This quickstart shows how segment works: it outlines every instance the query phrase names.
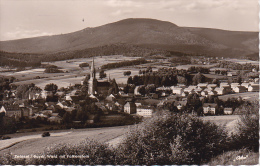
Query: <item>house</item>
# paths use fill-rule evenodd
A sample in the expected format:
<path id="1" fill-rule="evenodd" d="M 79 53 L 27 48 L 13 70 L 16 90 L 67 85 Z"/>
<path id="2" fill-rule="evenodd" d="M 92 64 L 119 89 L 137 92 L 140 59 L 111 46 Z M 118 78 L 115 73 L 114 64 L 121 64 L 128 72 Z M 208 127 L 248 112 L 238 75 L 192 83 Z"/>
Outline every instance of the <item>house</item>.
<path id="1" fill-rule="evenodd" d="M 217 95 L 217 92 L 213 90 L 212 91 L 208 91 L 208 95 L 213 96 Z"/>
<path id="2" fill-rule="evenodd" d="M 64 109 L 69 108 L 72 104 L 68 101 L 61 101 L 60 103 L 60 100 L 57 104 L 59 107 L 60 105 L 60 108 Z"/>
<path id="3" fill-rule="evenodd" d="M 185 88 L 187 86 L 184 84 L 179 84 L 178 82 L 177 87 L 181 88 Z"/>
<path id="4" fill-rule="evenodd" d="M 204 103 L 203 106 L 203 113 L 206 114 L 211 115 L 215 115 L 217 110 L 217 104 L 213 103 Z"/>
<path id="5" fill-rule="evenodd" d="M 172 86 L 172 88 L 171 86 L 172 92 L 173 94 L 177 94 L 181 95 L 184 91 L 184 89 L 182 88 Z"/>
<path id="6" fill-rule="evenodd" d="M 72 100 L 71 96 L 67 94 L 65 97 L 65 100 L 68 101 L 72 101 Z"/>
<path id="7" fill-rule="evenodd" d="M 200 88 L 205 89 L 208 85 L 208 83 L 199 83 L 197 86 Z"/>
<path id="8" fill-rule="evenodd" d="M 202 91 L 201 94 L 201 96 L 207 96 L 208 95 L 208 91 Z"/>
<path id="9" fill-rule="evenodd" d="M 249 84 L 248 91 L 251 92 L 259 92 L 259 84 L 251 84 L 250 86 Z"/>
<path id="10" fill-rule="evenodd" d="M 231 87 L 232 91 L 235 87 L 237 87 L 241 85 L 238 83 L 231 83 Z"/>
<path id="11" fill-rule="evenodd" d="M 140 94 L 139 91 L 140 86 L 136 86 L 134 90 L 134 95 L 137 96 L 141 96 L 141 92 Z"/>
<path id="12" fill-rule="evenodd" d="M 218 94 L 216 95 L 222 95 L 227 94 L 226 89 L 222 87 L 218 87 L 213 90 Z"/>
<path id="13" fill-rule="evenodd" d="M 155 107 L 147 106 L 138 106 L 136 110 L 136 114 L 140 116 L 147 117 L 152 117 L 153 114 L 155 109 L 153 108 Z"/>
<path id="14" fill-rule="evenodd" d="M 105 100 L 107 101 L 111 101 L 111 102 L 115 100 L 115 96 L 113 94 L 109 94 L 111 95 L 107 96 Z"/>
<path id="15" fill-rule="evenodd" d="M 226 82 L 221 82 L 219 86 L 220 87 L 226 86 L 224 87 L 229 86 L 231 86 Z"/>
<path id="16" fill-rule="evenodd" d="M 227 75 L 228 77 L 237 76 L 237 73 L 235 72 L 227 72 Z"/>
<path id="17" fill-rule="evenodd" d="M 243 83 L 240 85 L 246 88 L 248 88 L 250 84 L 251 83 Z"/>
<path id="18" fill-rule="evenodd" d="M 198 94 L 200 94 L 201 93 L 203 89 L 199 87 L 195 89 L 194 88 L 194 92 Z"/>
<path id="19" fill-rule="evenodd" d="M 236 86 L 238 87 L 234 87 L 233 90 L 234 92 L 238 93 L 242 93 L 247 91 L 247 88 L 246 88 L 242 86 Z"/>
<path id="20" fill-rule="evenodd" d="M 5 105 L 1 107 L 0 112 L 0 113 L 4 112 L 5 114 L 5 116 L 10 117 L 15 117 L 16 120 L 20 120 L 18 119 L 22 117 L 22 112 L 20 108 L 19 109 L 19 105 Z"/>
<path id="21" fill-rule="evenodd" d="M 207 88 L 210 89 L 215 89 L 217 86 L 217 84 L 208 84 Z"/>
<path id="22" fill-rule="evenodd" d="M 48 121 L 52 123 L 60 123 L 58 124 L 62 123 L 62 118 L 57 114 L 59 113 L 52 113 L 52 116 L 48 118 Z"/>
<path id="23" fill-rule="evenodd" d="M 32 114 L 30 114 L 30 109 L 28 108 L 21 108 L 22 113 L 22 117 L 28 117 Z"/>
<path id="24" fill-rule="evenodd" d="M 187 101 L 176 101 L 175 103 L 174 101 L 174 106 L 176 106 L 178 110 L 181 110 L 183 107 L 187 105 Z"/>
<path id="25" fill-rule="evenodd" d="M 224 113 L 225 115 L 229 115 L 233 114 L 233 109 L 231 108 L 224 108 Z"/>
<path id="26" fill-rule="evenodd" d="M 130 114 L 136 113 L 136 107 L 135 103 L 131 102 L 127 102 L 124 106 L 124 112 Z"/>

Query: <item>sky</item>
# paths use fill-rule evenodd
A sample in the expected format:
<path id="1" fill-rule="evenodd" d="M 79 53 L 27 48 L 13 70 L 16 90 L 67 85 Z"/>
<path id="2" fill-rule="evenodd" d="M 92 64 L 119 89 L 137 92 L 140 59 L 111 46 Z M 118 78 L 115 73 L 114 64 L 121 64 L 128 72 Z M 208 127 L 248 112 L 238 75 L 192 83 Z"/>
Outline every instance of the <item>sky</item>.
<path id="1" fill-rule="evenodd" d="M 200 27 L 239 31 L 259 31 L 259 4 L 258 0 L 0 0 L 0 41 L 10 40 L 40 36 L 63 34 L 77 31 L 89 27 L 95 27 L 128 18 L 151 18 L 165 21 L 169 21 L 179 26 L 190 27 Z"/>

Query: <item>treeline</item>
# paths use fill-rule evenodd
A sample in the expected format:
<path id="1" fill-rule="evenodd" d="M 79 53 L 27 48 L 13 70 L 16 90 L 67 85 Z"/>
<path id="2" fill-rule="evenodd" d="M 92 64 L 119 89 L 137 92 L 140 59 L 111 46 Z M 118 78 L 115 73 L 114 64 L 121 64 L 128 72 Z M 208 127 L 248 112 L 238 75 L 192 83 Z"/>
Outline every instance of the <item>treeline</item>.
<path id="1" fill-rule="evenodd" d="M 191 64 L 191 58 L 187 56 L 181 56 L 177 57 L 174 57 L 169 60 L 169 62 L 180 65 Z"/>
<path id="2" fill-rule="evenodd" d="M 247 63 L 243 64 L 227 61 L 221 61 L 216 67 L 231 69 L 236 70 L 251 70 L 255 68 L 255 69 L 259 70 L 259 66 L 257 65 L 252 65 L 251 63 Z"/>
<path id="3" fill-rule="evenodd" d="M 122 62 L 109 63 L 101 66 L 101 69 L 110 69 L 122 67 L 127 66 L 129 66 L 138 65 L 148 63 L 151 61 L 148 61 L 143 58 L 139 58 L 135 60 L 121 61 Z"/>
<path id="4" fill-rule="evenodd" d="M 48 61 L 55 61 L 71 59 L 80 58 L 86 58 L 98 56 L 115 55 L 121 55 L 134 57 L 135 56 L 140 56 L 142 57 L 154 55 L 163 54 L 163 55 L 169 53 L 166 51 L 155 49 L 150 49 L 132 45 L 122 44 L 111 44 L 113 45 L 108 45 L 91 48 L 86 49 L 67 52 L 61 52 L 53 54 L 43 55 L 44 59 Z"/>
<path id="5" fill-rule="evenodd" d="M 207 74 L 210 72 L 210 69 L 205 67 L 200 67 L 190 66 L 192 67 L 188 68 L 188 71 L 194 73 L 198 73 L 198 72 L 202 73 Z"/>
<path id="6" fill-rule="evenodd" d="M 1 51 L 0 52 L 0 66 L 6 66 L 19 67 L 23 68 L 24 67 L 37 67 L 41 65 L 41 61 L 38 57 L 37 55 L 28 54 L 24 54 L 8 53 Z"/>
<path id="7" fill-rule="evenodd" d="M 152 72 L 137 76 L 136 74 L 134 77 L 129 77 L 127 83 L 137 85 L 135 86 L 142 85 L 155 84 L 156 87 L 163 86 L 170 86 L 175 85 L 178 83 L 188 85 L 192 84 L 192 76 L 185 71 L 183 70 L 177 70 L 176 68 L 168 69 L 164 68 L 160 68 L 158 71 Z"/>

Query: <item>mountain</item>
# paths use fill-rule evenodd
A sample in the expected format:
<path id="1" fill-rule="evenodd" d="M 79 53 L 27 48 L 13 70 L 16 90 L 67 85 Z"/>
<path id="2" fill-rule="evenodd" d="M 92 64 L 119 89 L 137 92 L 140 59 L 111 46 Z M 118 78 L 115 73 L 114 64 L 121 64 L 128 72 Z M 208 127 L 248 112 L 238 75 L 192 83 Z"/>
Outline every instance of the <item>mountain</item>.
<path id="1" fill-rule="evenodd" d="M 72 52 L 110 45 L 119 44 L 132 45 L 140 47 L 180 52 L 197 55 L 222 56 L 236 57 L 250 55 L 258 52 L 258 32 L 246 32 L 228 31 L 215 29 L 184 27 L 180 27 L 170 22 L 151 19 L 144 19 L 136 18 L 134 19 L 126 19 L 116 22 L 93 28 L 87 28 L 76 32 L 60 35 L 49 36 L 30 38 L 0 42 L 0 50 L 7 52 L 43 54 L 56 54 L 60 52 Z"/>

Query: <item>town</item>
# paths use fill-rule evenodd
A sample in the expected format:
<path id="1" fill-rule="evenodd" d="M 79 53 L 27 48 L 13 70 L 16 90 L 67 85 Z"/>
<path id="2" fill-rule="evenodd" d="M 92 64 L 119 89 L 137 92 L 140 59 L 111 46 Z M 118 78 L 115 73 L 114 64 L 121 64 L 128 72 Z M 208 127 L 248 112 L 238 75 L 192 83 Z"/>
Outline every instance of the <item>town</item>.
<path id="1" fill-rule="evenodd" d="M 245 114 L 238 109 L 241 105 L 258 99 L 259 85 L 259 67 L 250 63 L 245 63 L 241 64 L 218 58 L 196 57 L 186 63 L 186 58 L 155 58 L 148 61 L 138 59 L 107 64 L 100 66 L 96 69 L 94 56 L 88 63 L 82 63 L 80 67 L 86 67 L 88 73 L 80 83 L 64 87 L 60 87 L 53 83 L 46 84 L 43 90 L 33 83 L 16 85 L 17 78 L 5 76 L 1 77 L 1 107 L 0 111 L 1 119 L 1 134 L 8 134 L 6 133 L 62 129 L 127 125 L 133 124 L 141 122 L 143 118 L 148 118 L 152 117 L 154 113 L 164 110 L 179 113 L 188 113 L 197 116 L 239 115 Z M 128 66 L 127 62 L 133 61 L 137 62 L 140 61 L 139 65 L 130 66 L 121 74 L 128 80 L 124 83 L 117 83 L 117 79 L 106 74 L 112 66 L 119 65 Z M 49 70 L 57 67 L 49 67 L 50 65 L 45 70 L 46 73 L 54 73 L 58 70 Z M 131 67 L 139 70 L 136 75 L 131 76 Z M 179 68 L 187 64 L 188 68 Z M 97 75 L 97 70 L 100 71 L 98 79 Z"/>

